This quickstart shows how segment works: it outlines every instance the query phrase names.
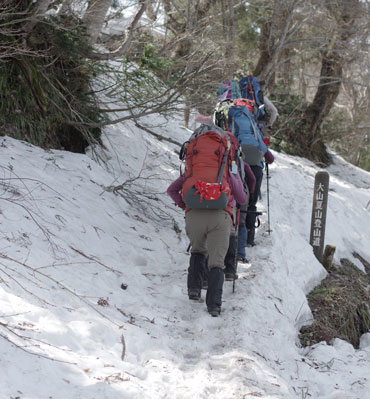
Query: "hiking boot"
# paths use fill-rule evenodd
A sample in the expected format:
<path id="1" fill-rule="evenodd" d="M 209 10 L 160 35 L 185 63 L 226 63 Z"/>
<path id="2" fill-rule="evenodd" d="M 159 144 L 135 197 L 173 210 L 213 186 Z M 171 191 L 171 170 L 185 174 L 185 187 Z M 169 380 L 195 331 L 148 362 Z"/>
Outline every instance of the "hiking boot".
<path id="1" fill-rule="evenodd" d="M 206 297 L 206 302 L 208 311 L 213 317 L 217 317 L 220 314 L 222 301 L 222 297 L 224 278 L 224 273 L 222 269 L 218 267 L 214 267 L 209 271 L 208 282 L 208 287 Z"/>
<path id="2" fill-rule="evenodd" d="M 203 285 L 203 281 L 204 271 L 206 263 L 206 258 L 203 254 L 197 253 L 192 253 L 190 259 L 190 264 L 188 269 L 187 284 L 189 299 L 194 300 L 199 300 L 201 295 L 201 290 Z"/>
<path id="3" fill-rule="evenodd" d="M 234 273 L 225 273 L 225 281 L 233 281 L 238 279 L 238 274 Z"/>
<path id="4" fill-rule="evenodd" d="M 248 263 L 248 260 L 246 258 L 238 256 L 237 261 L 241 263 Z"/>
<path id="5" fill-rule="evenodd" d="M 253 242 L 247 243 L 247 247 L 252 247 L 256 246 L 256 244 L 253 240 Z"/>
<path id="6" fill-rule="evenodd" d="M 207 309 L 209 313 L 212 317 L 218 317 L 220 315 L 221 311 L 221 307 L 208 307 Z"/>
<path id="7" fill-rule="evenodd" d="M 194 300 L 199 301 L 201 297 L 201 290 L 197 289 L 189 289 L 188 291 L 188 295 L 190 300 Z"/>

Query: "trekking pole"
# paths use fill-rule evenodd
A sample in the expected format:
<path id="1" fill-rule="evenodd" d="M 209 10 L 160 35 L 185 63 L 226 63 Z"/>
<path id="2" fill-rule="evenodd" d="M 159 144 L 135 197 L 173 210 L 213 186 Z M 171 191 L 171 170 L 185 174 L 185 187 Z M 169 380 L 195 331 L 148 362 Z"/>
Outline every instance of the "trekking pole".
<path id="1" fill-rule="evenodd" d="M 235 293 L 235 284 L 236 278 L 235 278 L 238 262 L 238 257 L 237 255 L 238 251 L 237 244 L 236 244 L 236 248 L 234 261 L 235 265 L 235 271 L 234 275 L 233 280 L 232 292 Z M 236 243 L 238 242 L 238 233 L 239 227 L 237 224 L 236 231 Z"/>
<path id="2" fill-rule="evenodd" d="M 266 172 L 267 190 L 267 198 L 268 216 L 268 230 L 267 230 L 270 236 L 271 231 L 270 226 L 270 214 L 269 197 L 269 178 L 270 180 L 269 172 L 268 163 L 266 163 Z"/>

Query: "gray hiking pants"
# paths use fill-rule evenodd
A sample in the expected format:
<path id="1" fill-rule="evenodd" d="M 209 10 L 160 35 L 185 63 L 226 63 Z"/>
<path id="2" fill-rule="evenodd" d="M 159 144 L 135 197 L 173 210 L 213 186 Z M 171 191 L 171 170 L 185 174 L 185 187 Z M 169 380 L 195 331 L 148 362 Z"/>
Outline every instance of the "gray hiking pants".
<path id="1" fill-rule="evenodd" d="M 210 270 L 215 267 L 224 268 L 224 261 L 229 245 L 229 238 L 233 227 L 230 215 L 225 210 L 212 210 L 194 209 L 187 212 L 185 219 L 186 225 L 186 232 L 190 241 L 192 253 L 200 253 L 206 256 L 208 255 L 208 266 Z"/>

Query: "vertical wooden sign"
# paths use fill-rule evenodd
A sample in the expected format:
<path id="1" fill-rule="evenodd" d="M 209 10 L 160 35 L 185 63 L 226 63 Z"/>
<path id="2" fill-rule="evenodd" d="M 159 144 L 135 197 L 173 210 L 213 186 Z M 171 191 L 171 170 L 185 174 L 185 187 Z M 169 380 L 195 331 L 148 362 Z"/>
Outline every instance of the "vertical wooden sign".
<path id="1" fill-rule="evenodd" d="M 324 171 L 316 172 L 313 196 L 312 216 L 311 221 L 310 244 L 312 245 L 314 253 L 317 259 L 322 262 L 325 234 L 326 220 L 328 196 L 329 182 L 329 174 Z"/>

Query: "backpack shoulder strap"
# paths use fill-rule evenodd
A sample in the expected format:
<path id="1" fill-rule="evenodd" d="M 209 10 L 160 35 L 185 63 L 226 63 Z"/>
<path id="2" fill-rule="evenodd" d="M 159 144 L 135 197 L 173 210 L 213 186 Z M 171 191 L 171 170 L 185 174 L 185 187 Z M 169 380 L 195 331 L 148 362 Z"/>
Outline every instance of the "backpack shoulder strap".
<path id="1" fill-rule="evenodd" d="M 219 172 L 217 182 L 219 184 L 221 183 L 222 177 L 224 172 L 228 157 L 231 145 L 231 143 L 229 139 L 227 141 L 227 147 L 224 154 Z"/>

